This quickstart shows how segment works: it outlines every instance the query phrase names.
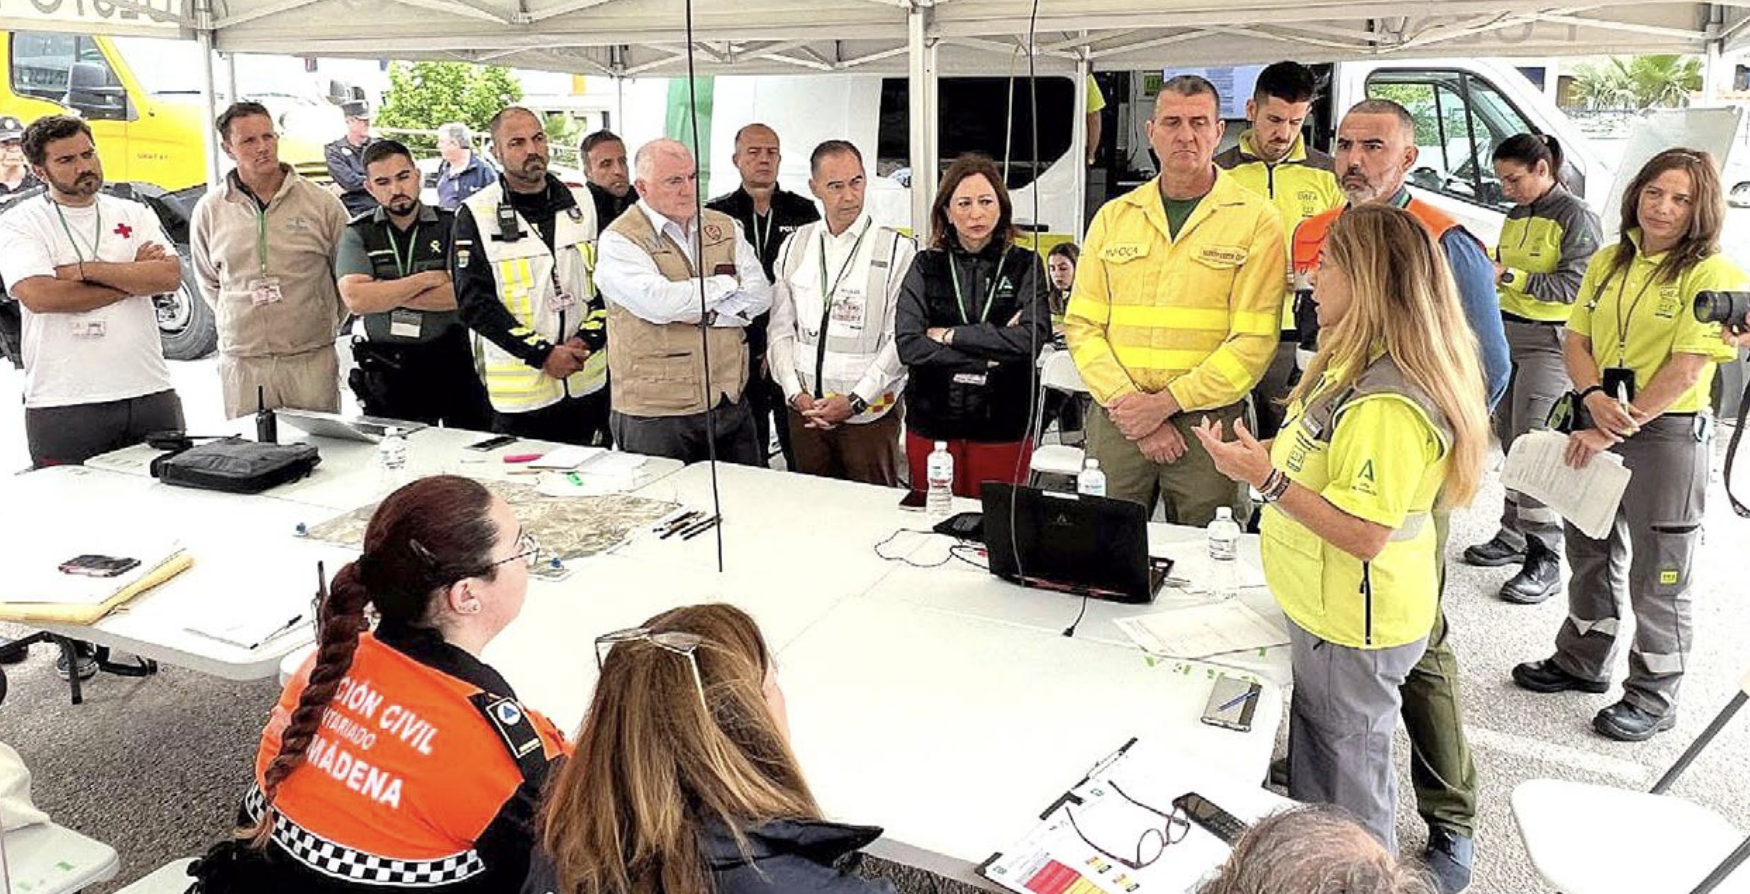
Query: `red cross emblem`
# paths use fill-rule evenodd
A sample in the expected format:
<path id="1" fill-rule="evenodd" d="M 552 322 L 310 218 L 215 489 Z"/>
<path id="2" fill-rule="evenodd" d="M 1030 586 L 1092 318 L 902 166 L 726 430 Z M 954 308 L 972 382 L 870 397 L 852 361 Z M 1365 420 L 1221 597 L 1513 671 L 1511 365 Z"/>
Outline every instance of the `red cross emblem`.
<path id="1" fill-rule="evenodd" d="M 124 223 L 118 223 L 114 231 L 114 233 L 125 239 L 131 238 L 132 228 Z"/>

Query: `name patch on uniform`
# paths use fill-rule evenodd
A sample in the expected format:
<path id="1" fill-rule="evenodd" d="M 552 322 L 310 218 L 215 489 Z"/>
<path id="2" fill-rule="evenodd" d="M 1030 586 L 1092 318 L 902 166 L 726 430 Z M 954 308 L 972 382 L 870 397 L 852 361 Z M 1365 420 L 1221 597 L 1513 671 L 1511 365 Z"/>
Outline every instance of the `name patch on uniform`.
<path id="1" fill-rule="evenodd" d="M 1147 246 L 1141 243 L 1117 243 L 1103 247 L 1100 254 L 1100 259 L 1107 262 L 1120 263 L 1147 256 Z"/>
<path id="2" fill-rule="evenodd" d="M 1196 258 L 1203 263 L 1219 267 L 1229 267 L 1241 265 L 1246 261 L 1248 254 L 1245 248 L 1209 246 L 1198 249 Z"/>
<path id="3" fill-rule="evenodd" d="M 1675 318 L 1683 309 L 1684 305 L 1676 285 L 1660 287 L 1659 294 L 1659 303 L 1655 311 L 1657 318 L 1667 320 Z"/>

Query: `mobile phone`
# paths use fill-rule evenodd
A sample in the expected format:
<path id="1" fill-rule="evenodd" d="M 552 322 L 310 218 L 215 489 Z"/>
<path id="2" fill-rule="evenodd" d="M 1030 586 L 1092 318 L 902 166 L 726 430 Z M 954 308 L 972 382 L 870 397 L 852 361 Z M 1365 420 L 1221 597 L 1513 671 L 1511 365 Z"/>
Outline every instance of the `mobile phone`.
<path id="1" fill-rule="evenodd" d="M 1175 807 L 1184 811 L 1190 821 L 1210 832 L 1231 847 L 1249 828 L 1247 824 L 1202 796 L 1194 792 L 1182 795 L 1173 802 Z"/>
<path id="2" fill-rule="evenodd" d="M 67 574 L 105 578 L 117 576 L 139 565 L 139 559 L 91 554 L 82 554 L 61 564 L 58 569 Z"/>
<path id="3" fill-rule="evenodd" d="M 467 445 L 465 449 L 483 452 L 490 451 L 515 442 L 519 439 L 511 435 L 498 435 Z"/>
<path id="4" fill-rule="evenodd" d="M 899 503 L 900 509 L 921 511 L 927 507 L 927 495 L 925 491 L 910 490 L 904 495 Z"/>
<path id="5" fill-rule="evenodd" d="M 1614 399 L 1620 399 L 1626 395 L 1626 400 L 1633 401 L 1636 396 L 1636 375 L 1634 369 L 1622 367 L 1606 367 L 1601 372 L 1601 385 L 1606 395 Z"/>
<path id="6" fill-rule="evenodd" d="M 1201 720 L 1205 724 L 1240 732 L 1249 732 L 1261 690 L 1260 684 L 1223 675 L 1216 680 Z"/>

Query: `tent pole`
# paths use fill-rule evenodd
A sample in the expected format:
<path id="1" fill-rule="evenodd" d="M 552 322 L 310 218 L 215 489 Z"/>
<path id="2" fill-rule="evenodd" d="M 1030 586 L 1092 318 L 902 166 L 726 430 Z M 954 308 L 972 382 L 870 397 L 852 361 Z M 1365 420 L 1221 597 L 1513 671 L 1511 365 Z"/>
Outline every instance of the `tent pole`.
<path id="1" fill-rule="evenodd" d="M 930 210 L 938 178 L 939 118 L 935 43 L 927 34 L 932 6 L 914 6 L 908 11 L 909 79 L 908 85 L 910 133 L 909 137 L 911 178 L 910 191 L 913 232 L 920 244 L 929 245 Z"/>
<path id="2" fill-rule="evenodd" d="M 1075 113 L 1072 119 L 1072 142 L 1070 152 L 1076 163 L 1074 169 L 1078 172 L 1074 193 L 1074 217 L 1069 231 L 1073 241 L 1080 244 L 1087 216 L 1087 198 L 1090 169 L 1086 162 L 1089 151 L 1087 144 L 1088 84 L 1092 76 L 1090 59 L 1086 47 L 1078 51 L 1076 65 Z"/>
<path id="3" fill-rule="evenodd" d="M 206 113 L 201 129 L 207 161 L 207 185 L 210 190 L 219 184 L 220 148 L 218 137 L 213 124 L 217 117 L 215 65 L 214 60 L 214 32 L 212 28 L 213 17 L 210 0 L 195 0 L 194 7 L 196 17 L 197 41 L 201 51 L 202 65 L 201 97 Z"/>
<path id="4" fill-rule="evenodd" d="M 239 101 L 241 97 L 238 89 L 236 57 L 234 53 L 226 53 L 221 55 L 224 65 L 226 83 L 228 90 L 227 95 L 231 102 Z"/>

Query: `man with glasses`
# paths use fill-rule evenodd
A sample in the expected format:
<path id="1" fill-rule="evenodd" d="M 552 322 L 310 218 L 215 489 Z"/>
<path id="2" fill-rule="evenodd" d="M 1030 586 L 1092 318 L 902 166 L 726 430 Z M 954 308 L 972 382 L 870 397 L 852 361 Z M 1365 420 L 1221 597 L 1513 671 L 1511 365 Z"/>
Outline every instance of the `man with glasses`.
<path id="1" fill-rule="evenodd" d="M 708 209 L 699 214 L 697 168 L 691 152 L 679 141 L 659 138 L 637 152 L 635 185 L 641 201 L 606 228 L 600 246 L 599 284 L 608 305 L 609 356 L 613 408 L 611 420 L 615 441 L 626 451 L 696 462 L 710 457 L 747 465 L 765 464 L 746 392 L 749 364 L 745 329 L 771 306 L 771 287 L 752 248 L 731 216 Z"/>
<path id="2" fill-rule="evenodd" d="M 237 167 L 197 203 L 190 224 L 193 263 L 204 298 L 215 310 L 225 413 L 231 419 L 254 413 L 261 406 L 337 412 L 340 402 L 336 335 L 347 313 L 337 288 L 332 262 L 349 217 L 338 198 L 279 161 L 274 118 L 262 104 L 245 101 L 231 104 L 216 120 L 222 148 Z"/>

